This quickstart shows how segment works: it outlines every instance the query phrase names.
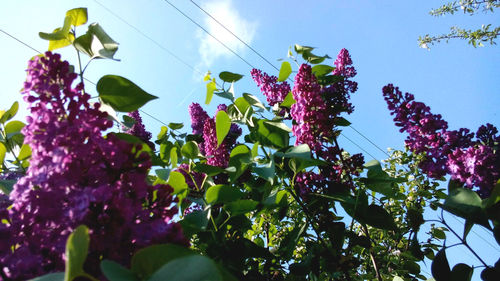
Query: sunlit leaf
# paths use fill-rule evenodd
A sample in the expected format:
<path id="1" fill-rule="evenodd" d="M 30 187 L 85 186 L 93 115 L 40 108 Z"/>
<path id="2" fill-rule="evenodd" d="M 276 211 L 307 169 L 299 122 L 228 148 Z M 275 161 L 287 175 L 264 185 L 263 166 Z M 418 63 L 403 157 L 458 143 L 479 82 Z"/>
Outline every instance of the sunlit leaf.
<path id="1" fill-rule="evenodd" d="M 291 64 L 287 61 L 283 61 L 281 65 L 278 78 L 278 82 L 281 82 L 287 80 L 289 76 L 292 72 Z"/>
<path id="2" fill-rule="evenodd" d="M 70 281 L 84 273 L 83 265 L 87 256 L 90 238 L 89 237 L 89 231 L 87 227 L 83 225 L 79 225 L 69 237 L 66 244 L 66 269 L 64 279 L 66 281 Z"/>
<path id="3" fill-rule="evenodd" d="M 129 80 L 123 77 L 115 75 L 104 75 L 98 82 L 96 87 L 100 98 L 116 110 L 124 112 L 129 112 L 137 110 L 145 104 L 150 101 L 157 98 L 157 97 L 146 92 L 138 86 Z"/>
<path id="4" fill-rule="evenodd" d="M 216 128 L 217 144 L 219 147 L 229 132 L 231 125 L 231 121 L 229 117 L 225 111 L 222 110 L 217 113 L 216 118 Z"/>
<path id="5" fill-rule="evenodd" d="M 87 8 L 73 8 L 75 9 L 68 10 L 66 13 L 66 17 L 71 17 L 72 21 L 71 20 L 71 24 L 75 26 L 79 26 L 84 24 L 87 23 L 87 16 L 88 18 L 87 12 Z"/>

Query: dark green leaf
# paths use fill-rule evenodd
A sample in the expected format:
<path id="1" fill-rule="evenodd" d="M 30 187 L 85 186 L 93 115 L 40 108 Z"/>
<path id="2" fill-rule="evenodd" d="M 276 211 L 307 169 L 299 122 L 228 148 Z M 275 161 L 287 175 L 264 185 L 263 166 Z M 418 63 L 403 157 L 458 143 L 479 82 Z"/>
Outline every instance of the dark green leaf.
<path id="1" fill-rule="evenodd" d="M 389 230 L 397 230 L 397 227 L 392 216 L 381 206 L 372 204 L 368 206 L 367 210 L 363 217 L 363 219 L 367 224 L 377 228 Z"/>
<path id="2" fill-rule="evenodd" d="M 193 159 L 197 158 L 200 153 L 197 143 L 193 141 L 188 141 L 182 146 L 181 150 L 182 156 L 183 154 L 186 158 Z"/>
<path id="3" fill-rule="evenodd" d="M 129 80 L 123 77 L 115 75 L 104 75 L 98 82 L 96 87 L 100 98 L 116 110 L 124 112 L 129 112 L 137 110 L 145 104 L 150 101 L 158 97 L 149 94 L 143 90 L 138 86 Z"/>
<path id="4" fill-rule="evenodd" d="M 158 177 L 164 181 L 167 181 L 169 177 L 170 171 L 169 169 L 156 169 L 155 172 Z"/>
<path id="5" fill-rule="evenodd" d="M 432 274 L 436 281 L 451 281 L 451 272 L 449 264 L 446 255 L 445 250 L 443 247 L 436 255 L 432 263 L 431 270 Z"/>
<path id="6" fill-rule="evenodd" d="M 63 281 L 64 279 L 64 272 L 58 272 L 57 273 L 53 273 L 47 274 L 39 277 L 33 278 L 35 279 L 30 279 L 30 281 Z"/>
<path id="7" fill-rule="evenodd" d="M 350 126 L 351 124 L 351 122 L 350 122 L 344 118 L 342 117 L 337 117 L 336 119 L 335 117 L 335 121 L 334 124 L 338 126 Z"/>
<path id="8" fill-rule="evenodd" d="M 300 238 L 304 232 L 307 228 L 307 224 L 296 224 L 293 230 L 292 231 L 287 233 L 283 240 L 282 240 L 278 249 L 279 253 L 286 259 L 290 259 L 292 256 L 298 242 Z"/>
<path id="9" fill-rule="evenodd" d="M 87 16 L 88 18 L 87 12 L 87 8 L 73 8 L 75 9 L 68 10 L 66 13 L 66 17 L 70 17 L 72 20 L 71 19 L 71 24 L 75 26 L 79 26 L 84 24 L 87 23 Z"/>
<path id="10" fill-rule="evenodd" d="M 458 281 L 470 281 L 472 277 L 473 272 L 473 268 L 463 263 L 459 263 L 454 266 L 451 272 L 451 279 L 449 280 Z"/>
<path id="11" fill-rule="evenodd" d="M 278 78 L 278 82 L 282 82 L 288 79 L 289 76 L 292 72 L 292 68 L 289 62 L 287 61 L 283 61 L 281 65 Z"/>
<path id="12" fill-rule="evenodd" d="M 110 281 L 139 281 L 139 280 L 134 273 L 121 265 L 113 261 L 109 260 L 103 260 L 100 265 L 102 273 L 103 273 L 106 278 Z"/>
<path id="13" fill-rule="evenodd" d="M 195 171 L 204 173 L 208 175 L 209 176 L 214 176 L 223 172 L 225 170 L 221 168 L 216 166 L 212 166 L 207 164 L 197 164 L 194 168 Z"/>
<path id="14" fill-rule="evenodd" d="M 261 144 L 261 145 L 279 149 L 282 148 L 288 147 L 289 139 L 289 132 L 283 128 L 280 127 L 278 123 L 283 123 L 281 122 L 274 122 L 268 121 L 264 119 L 257 119 L 255 117 L 253 122 L 256 127 L 252 129 L 250 134 L 253 139 Z"/>
<path id="15" fill-rule="evenodd" d="M 445 201 L 441 206 L 443 209 L 451 213 L 466 219 L 472 222 L 480 224 L 490 229 L 486 214 L 482 208 L 482 203 L 481 199 L 477 193 L 469 189 L 461 188 L 457 187 L 457 188 L 451 190 L 448 196 Z"/>
<path id="16" fill-rule="evenodd" d="M 195 280 L 214 281 L 223 281 L 222 276 L 218 269 L 216 264 L 212 260 L 207 257 L 198 255 L 190 255 L 184 257 L 178 258 L 169 262 L 156 271 L 148 281 L 191 281 Z"/>
<path id="17" fill-rule="evenodd" d="M 258 176 L 270 182 L 271 184 L 272 185 L 274 181 L 275 173 L 275 165 L 274 160 L 272 160 L 264 166 L 258 167 L 254 167 L 253 170 Z"/>
<path id="18" fill-rule="evenodd" d="M 137 251 L 132 258 L 131 263 L 131 268 L 132 272 L 136 274 L 141 280 L 148 280 L 149 277 L 159 270 L 162 266 L 175 259 L 196 254 L 195 252 L 185 247 L 173 244 L 161 244 L 147 247 Z M 164 280 L 173 280 L 168 278 Z"/>
<path id="19" fill-rule="evenodd" d="M 0 191 L 4 193 L 2 194 L 9 195 L 10 193 L 13 189 L 13 185 L 15 185 L 17 181 L 15 180 L 0 180 Z"/>
<path id="20" fill-rule="evenodd" d="M 252 200 L 245 199 L 243 200 L 239 200 L 231 202 L 225 204 L 224 209 L 228 210 L 233 216 L 241 214 L 244 214 L 252 211 L 256 208 L 259 203 L 259 202 Z"/>
<path id="21" fill-rule="evenodd" d="M 65 251 L 66 259 L 66 269 L 64 279 L 66 281 L 71 281 L 75 278 L 83 274 L 84 274 L 83 266 L 88 252 L 89 242 L 90 238 L 89 237 L 88 228 L 83 225 L 79 225 L 69 237 L 66 244 L 66 253 Z"/>
<path id="22" fill-rule="evenodd" d="M 183 227 L 183 231 L 186 236 L 190 236 L 206 229 L 208 222 L 208 215 L 207 211 L 196 210 L 186 215 L 180 222 L 181 226 Z"/>
<path id="23" fill-rule="evenodd" d="M 227 185 L 216 185 L 212 186 L 206 191 L 205 198 L 208 204 L 215 204 L 231 202 L 239 199 L 245 194 L 237 188 Z"/>
<path id="24" fill-rule="evenodd" d="M 324 65 L 320 64 L 321 65 L 316 65 L 312 67 L 312 71 L 315 76 L 318 77 L 323 76 L 332 72 L 335 68 L 333 67 L 328 65 Z"/>
<path id="25" fill-rule="evenodd" d="M 219 74 L 219 78 L 224 81 L 230 83 L 235 82 L 239 80 L 244 76 L 242 75 L 230 72 L 224 71 Z"/>
<path id="26" fill-rule="evenodd" d="M 133 126 L 136 122 L 137 121 L 133 118 L 127 115 L 123 115 L 123 120 L 122 124 L 128 128 L 132 128 Z"/>
<path id="27" fill-rule="evenodd" d="M 466 240 L 467 236 L 472 228 L 474 224 L 474 223 L 471 222 L 467 220 L 465 220 L 464 226 L 464 230 L 463 239 Z"/>
<path id="28" fill-rule="evenodd" d="M 403 262 L 403 269 L 407 270 L 410 273 L 416 275 L 420 273 L 420 266 L 415 262 L 410 260 Z"/>
<path id="29" fill-rule="evenodd" d="M 216 118 L 216 128 L 217 144 L 219 147 L 227 135 L 230 129 L 231 125 L 231 120 L 227 114 L 226 112 L 221 110 L 217 113 Z"/>

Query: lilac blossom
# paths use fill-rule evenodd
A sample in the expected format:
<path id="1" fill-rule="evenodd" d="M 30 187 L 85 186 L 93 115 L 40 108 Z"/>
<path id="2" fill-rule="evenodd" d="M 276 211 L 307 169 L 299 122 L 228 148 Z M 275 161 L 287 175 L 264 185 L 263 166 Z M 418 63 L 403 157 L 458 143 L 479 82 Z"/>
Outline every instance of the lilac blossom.
<path id="1" fill-rule="evenodd" d="M 286 81 L 278 82 L 276 76 L 270 76 L 266 73 L 264 73 L 260 70 L 256 69 L 251 69 L 251 75 L 253 79 L 264 95 L 266 96 L 268 104 L 271 106 L 282 103 L 287 95 L 291 90 L 290 86 Z"/>
<path id="2" fill-rule="evenodd" d="M 147 144 L 154 150 L 154 144 L 151 142 L 152 134 L 146 130 L 139 112 L 138 110 L 135 111 L 127 113 L 127 115 L 135 120 L 135 122 L 131 128 L 126 131 L 126 133 L 130 134 L 135 136 Z"/>
<path id="3" fill-rule="evenodd" d="M 79 84 L 73 89 L 71 85 L 78 75 L 71 72 L 68 63 L 61 60 L 59 55 L 48 52 L 44 56 L 36 57 L 29 62 L 27 79 L 23 88 L 24 99 L 28 102 L 31 113 L 23 130 L 25 141 L 32 149 L 30 164 L 25 176 L 19 179 L 10 195 L 12 207 L 9 211 L 7 236 L 1 236 L 0 260 L 2 275 L 13 280 L 25 280 L 45 273 L 64 270 L 64 257 L 66 238 L 78 226 L 83 224 L 89 227 L 90 239 L 89 253 L 86 263 L 86 271 L 95 276 L 100 276 L 99 261 L 104 258 L 113 260 L 125 265 L 129 263 L 131 255 L 140 248 L 157 243 L 177 243 L 187 245 L 179 224 L 173 223 L 171 219 L 177 211 L 173 205 L 176 201 L 172 196 L 172 188 L 167 185 L 149 185 L 146 180 L 151 164 L 150 156 L 145 152 L 139 155 L 132 152 L 140 150 L 141 146 L 124 142 L 111 133 L 104 137 L 102 133 L 113 126 L 106 113 L 99 111 L 100 104 L 89 104 L 90 96 L 83 91 L 83 84 Z M 5 244 L 16 247 L 13 252 L 9 249 L 5 251 Z"/>

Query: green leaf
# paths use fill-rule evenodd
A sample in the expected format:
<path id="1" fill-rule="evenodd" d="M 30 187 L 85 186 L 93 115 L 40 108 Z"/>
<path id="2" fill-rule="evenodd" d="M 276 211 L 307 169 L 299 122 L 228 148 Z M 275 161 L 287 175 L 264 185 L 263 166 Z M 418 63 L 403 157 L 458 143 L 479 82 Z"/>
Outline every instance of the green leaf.
<path id="1" fill-rule="evenodd" d="M 65 251 L 66 259 L 66 269 L 64 279 L 66 281 L 71 281 L 75 278 L 83 274 L 84 274 L 83 266 L 88 252 L 89 242 L 90 238 L 89 237 L 88 228 L 83 225 L 79 225 L 69 237 L 66 244 L 66 253 Z"/>
<path id="2" fill-rule="evenodd" d="M 216 166 L 212 166 L 207 164 L 197 164 L 194 168 L 195 171 L 200 172 L 207 174 L 207 176 L 214 176 L 223 172 L 224 172 L 224 169 L 221 168 Z"/>
<path id="3" fill-rule="evenodd" d="M 133 126 L 136 122 L 137 121 L 133 118 L 127 115 L 123 115 L 123 120 L 122 124 L 126 127 L 128 128 L 132 128 Z"/>
<path id="4" fill-rule="evenodd" d="M 392 216 L 381 206 L 372 204 L 373 205 L 369 205 L 364 215 L 362 220 L 367 224 L 377 228 L 389 230 L 397 230 L 397 227 Z"/>
<path id="5" fill-rule="evenodd" d="M 451 213 L 468 220 L 472 222 L 480 224 L 490 229 L 486 213 L 482 208 L 482 203 L 481 199 L 477 193 L 469 189 L 461 188 L 455 188 L 450 191 L 448 196 L 443 204 L 440 205 L 443 209 Z"/>
<path id="6" fill-rule="evenodd" d="M 156 169 L 155 172 L 158 178 L 159 178 L 165 181 L 166 182 L 168 180 L 170 173 L 171 170 L 167 169 Z"/>
<path id="7" fill-rule="evenodd" d="M 323 76 L 328 74 L 332 72 L 335 68 L 331 66 L 327 65 L 319 64 L 321 65 L 316 65 L 312 67 L 312 73 L 317 77 Z"/>
<path id="8" fill-rule="evenodd" d="M 9 195 L 10 193 L 13 189 L 13 185 L 15 185 L 17 181 L 15 180 L 0 180 L 0 191 L 4 193 L 5 195 Z"/>
<path id="9" fill-rule="evenodd" d="M 100 98 L 116 110 L 124 112 L 129 112 L 137 110 L 145 104 L 150 101 L 157 98 L 157 97 L 146 92 L 129 80 L 123 77 L 115 75 L 104 75 L 98 82 L 96 87 Z"/>
<path id="10" fill-rule="evenodd" d="M 66 16 L 64 20 L 64 23 L 62 28 L 58 28 L 55 32 L 49 33 L 39 32 L 39 37 L 45 40 L 57 40 L 66 39 L 71 27 L 72 18 L 67 16 Z"/>
<path id="11" fill-rule="evenodd" d="M 184 175 L 182 173 L 175 171 L 171 171 L 173 172 L 170 172 L 169 178 L 167 182 L 174 190 L 173 194 L 178 194 L 186 190 L 188 187 L 187 183 L 186 183 Z"/>
<path id="12" fill-rule="evenodd" d="M 68 33 L 66 37 L 62 39 L 56 40 L 50 40 L 48 50 L 51 51 L 68 46 L 72 44 L 74 42 L 75 38 L 73 34 L 72 33 Z M 54 30 L 54 33 L 56 33 L 60 31 L 62 29 L 58 28 Z"/>
<path id="13" fill-rule="evenodd" d="M 160 131 L 157 136 L 157 140 L 162 140 L 166 137 L 167 137 L 168 130 L 167 126 L 162 126 Z"/>
<path id="14" fill-rule="evenodd" d="M 208 204 L 215 204 L 231 202 L 240 199 L 245 194 L 238 189 L 238 188 L 227 185 L 213 185 L 206 191 L 205 198 Z"/>
<path id="15" fill-rule="evenodd" d="M 4 144 L 0 142 L 0 166 L 4 166 L 3 165 L 5 158 L 5 157 L 7 150 Z"/>
<path id="16" fill-rule="evenodd" d="M 289 75 L 292 73 L 292 69 L 291 64 L 287 61 L 283 61 L 285 62 L 282 62 L 279 73 L 278 82 L 282 82 L 288 79 Z"/>
<path id="17" fill-rule="evenodd" d="M 209 105 L 213 97 L 214 92 L 217 88 L 215 80 L 215 77 L 212 81 L 206 84 L 206 89 L 207 89 L 206 93 L 206 97 L 205 104 L 208 105 Z"/>
<path id="18" fill-rule="evenodd" d="M 464 230 L 463 239 L 466 240 L 466 238 L 472 228 L 474 224 L 475 223 L 470 222 L 469 220 L 465 220 L 464 226 Z"/>
<path id="19" fill-rule="evenodd" d="M 254 118 L 253 122 L 256 128 L 252 128 L 250 135 L 253 139 L 255 141 L 259 142 L 261 145 L 266 146 L 273 148 L 279 149 L 283 148 L 288 147 L 289 141 L 289 132 L 276 123 L 283 123 L 281 122 L 272 122 L 264 119 L 260 119 Z"/>
<path id="20" fill-rule="evenodd" d="M 66 17 L 70 17 L 72 20 L 71 19 L 71 24 L 75 26 L 79 26 L 84 24 L 87 23 L 87 8 L 75 8 L 66 12 Z"/>
<path id="21" fill-rule="evenodd" d="M 139 280 L 134 273 L 121 265 L 113 261 L 109 260 L 103 260 L 100 265 L 101 270 L 105 277 L 110 281 L 139 281 Z"/>
<path id="22" fill-rule="evenodd" d="M 218 269 L 216 264 L 208 257 L 197 255 L 191 255 L 175 259 L 169 262 L 156 271 L 148 281 L 190 281 L 194 280 L 215 281 L 223 281 L 222 276 Z"/>
<path id="23" fill-rule="evenodd" d="M 230 100 L 232 103 L 234 100 L 234 94 L 232 92 L 226 91 L 222 91 L 224 92 L 215 92 L 214 94 L 220 97 Z"/>
<path id="24" fill-rule="evenodd" d="M 315 48 L 308 46 L 303 46 L 296 44 L 295 44 L 294 48 L 296 53 L 298 54 L 302 54 L 304 52 L 309 52 L 313 50 Z"/>
<path id="25" fill-rule="evenodd" d="M 337 126 L 344 126 L 344 127 L 352 125 L 351 124 L 351 122 L 350 122 L 344 118 L 342 117 L 339 117 L 335 118 L 334 124 Z"/>
<path id="26" fill-rule="evenodd" d="M 231 120 L 227 114 L 226 112 L 221 110 L 217 113 L 216 118 L 216 127 L 217 145 L 220 146 L 224 139 L 227 135 L 230 129 L 231 125 Z"/>
<path id="27" fill-rule="evenodd" d="M 172 122 L 168 124 L 168 127 L 173 130 L 178 130 L 183 128 L 184 126 L 184 124 L 182 123 L 174 123 Z"/>
<path id="28" fill-rule="evenodd" d="M 235 82 L 239 80 L 244 76 L 242 75 L 226 71 L 219 73 L 219 78 L 224 81 L 230 83 Z"/>
<path id="29" fill-rule="evenodd" d="M 181 151 L 182 155 L 186 157 L 186 158 L 193 159 L 197 158 L 200 153 L 197 142 L 192 141 L 188 141 L 182 146 Z"/>
<path id="30" fill-rule="evenodd" d="M 118 43 L 113 40 L 103 29 L 98 23 L 94 23 L 88 26 L 87 33 L 75 39 L 73 43 L 75 47 L 80 51 L 86 54 L 92 58 L 104 58 L 116 60 L 114 59 L 114 55 L 118 49 Z"/>
<path id="31" fill-rule="evenodd" d="M 172 168 L 176 168 L 178 163 L 178 160 L 177 147 L 173 147 L 170 151 L 170 161 Z"/>
<path id="32" fill-rule="evenodd" d="M 7 136 L 7 138 L 11 138 L 13 135 L 18 134 L 21 132 L 22 128 L 26 127 L 25 126 L 25 124 L 23 122 L 15 120 L 16 121 L 11 121 L 5 125 L 5 133 Z"/>
<path id="33" fill-rule="evenodd" d="M 281 242 L 278 248 L 278 252 L 282 255 L 284 259 L 289 259 L 291 258 L 299 240 L 302 235 L 307 228 L 307 224 L 296 224 L 293 230 L 287 233 L 284 238 Z"/>
<path id="34" fill-rule="evenodd" d="M 243 93 L 243 97 L 250 105 L 258 107 L 265 110 L 266 109 L 263 103 L 255 96 L 247 93 Z"/>
<path id="35" fill-rule="evenodd" d="M 243 199 L 244 200 L 239 200 L 231 202 L 228 203 L 224 205 L 224 209 L 228 210 L 231 214 L 232 215 L 234 216 L 247 213 L 252 211 L 256 208 L 259 203 L 259 202 L 253 200 Z"/>
<path id="36" fill-rule="evenodd" d="M 186 215 L 180 222 L 181 225 L 183 229 L 183 233 L 188 237 L 201 231 L 205 230 L 208 224 L 208 212 L 206 211 L 196 210 Z"/>
<path id="37" fill-rule="evenodd" d="M 282 103 L 279 105 L 282 107 L 290 108 L 292 105 L 296 103 L 296 101 L 293 96 L 292 92 L 290 91 L 286 96 Z"/>
<path id="38" fill-rule="evenodd" d="M 270 182 L 271 184 L 271 186 L 274 182 L 274 178 L 276 174 L 275 171 L 275 164 L 273 159 L 271 159 L 271 161 L 264 166 L 260 167 L 254 167 L 253 170 L 258 176 Z"/>
<path id="39" fill-rule="evenodd" d="M 436 255 L 433 261 L 431 266 L 431 270 L 432 274 L 436 281 L 448 281 L 452 280 L 451 277 L 451 272 L 444 248 L 442 248 Z"/>
<path id="40" fill-rule="evenodd" d="M 17 158 L 21 161 L 28 159 L 30 156 L 31 158 L 31 149 L 29 145 L 27 144 L 23 144 L 21 147 Z"/>
<path id="41" fill-rule="evenodd" d="M 158 244 L 160 245 L 155 245 L 144 248 L 136 252 L 132 258 L 131 263 L 131 271 L 141 280 L 146 280 L 154 273 L 164 265 L 173 260 L 183 257 L 196 254 L 195 252 L 185 247 L 173 244 Z"/>
<path id="42" fill-rule="evenodd" d="M 283 190 L 278 191 L 277 189 L 276 189 L 271 192 L 267 198 L 265 198 L 263 202 L 262 202 L 264 206 L 273 207 L 277 205 L 286 205 L 287 203 L 287 191 Z"/>
<path id="43" fill-rule="evenodd" d="M 2 124 L 8 121 L 14 117 L 17 114 L 19 106 L 19 104 L 17 101 L 13 103 L 9 110 L 5 111 L 0 111 L 0 123 L 2 123 Z M 1 114 L 2 113 L 4 114 Z"/>
<path id="44" fill-rule="evenodd" d="M 47 274 L 39 277 L 33 278 L 35 279 L 30 279 L 30 281 L 63 281 L 64 279 L 64 272 L 55 272 L 57 273 L 53 273 Z"/>
<path id="45" fill-rule="evenodd" d="M 459 263 L 454 266 L 451 272 L 451 280 L 456 281 L 469 281 L 472 279 L 473 269 L 472 267 L 463 263 Z"/>

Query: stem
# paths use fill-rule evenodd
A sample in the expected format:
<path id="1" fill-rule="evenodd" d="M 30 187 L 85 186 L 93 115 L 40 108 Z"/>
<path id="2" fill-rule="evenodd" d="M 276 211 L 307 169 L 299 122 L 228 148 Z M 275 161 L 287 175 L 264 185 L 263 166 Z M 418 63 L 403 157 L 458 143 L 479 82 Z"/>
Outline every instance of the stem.
<path id="1" fill-rule="evenodd" d="M 467 242 L 450 227 L 446 222 L 443 216 L 443 211 L 441 214 L 441 223 L 447 227 L 460 241 L 463 245 L 467 247 L 472 253 L 485 267 L 489 267 L 484 261 L 470 246 Z"/>
<path id="2" fill-rule="evenodd" d="M 376 275 L 378 281 L 383 281 L 379 271 L 378 266 L 377 267 L 376 261 L 371 249 L 369 249 L 369 253 L 371 261 L 375 271 Z M 371 238 L 368 229 L 366 225 L 362 225 L 364 231 L 367 236 L 367 237 L 371 242 Z"/>

